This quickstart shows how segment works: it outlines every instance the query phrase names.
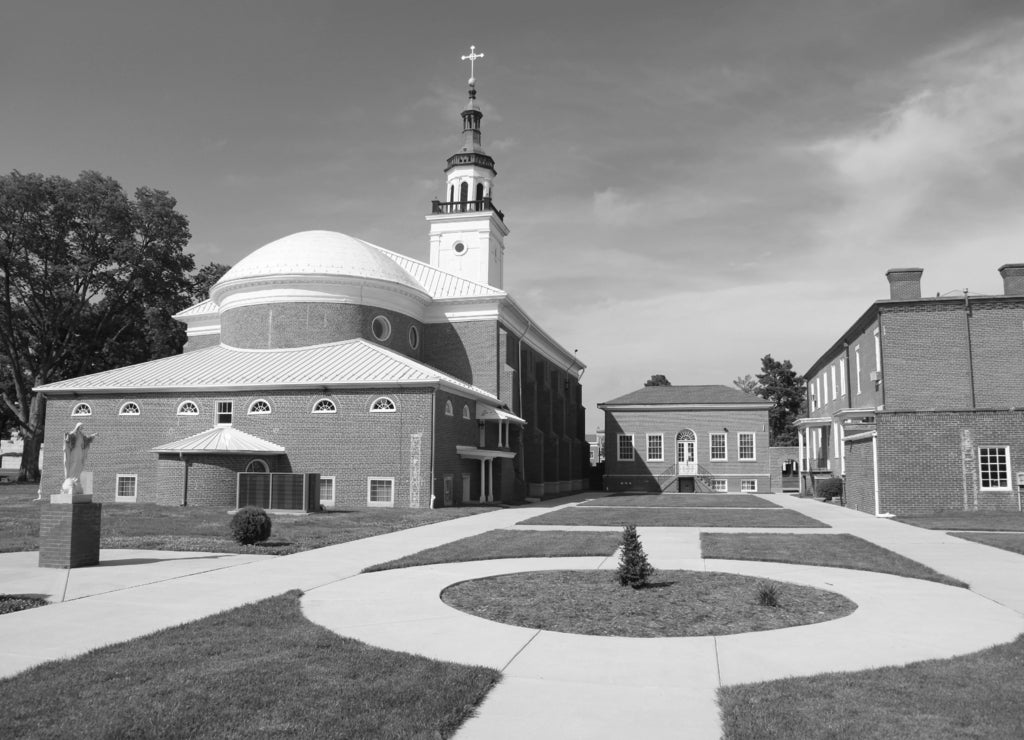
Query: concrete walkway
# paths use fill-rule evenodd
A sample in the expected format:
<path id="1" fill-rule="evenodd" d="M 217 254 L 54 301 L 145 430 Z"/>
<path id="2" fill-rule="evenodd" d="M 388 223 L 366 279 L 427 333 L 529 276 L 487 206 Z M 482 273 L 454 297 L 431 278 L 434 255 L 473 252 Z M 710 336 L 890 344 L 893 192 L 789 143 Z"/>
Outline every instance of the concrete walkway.
<path id="1" fill-rule="evenodd" d="M 622 638 L 569 635 L 497 624 L 448 608 L 437 596 L 451 582 L 522 570 L 614 568 L 614 558 L 570 558 L 485 561 L 359 574 L 363 567 L 521 521 L 596 494 L 563 499 L 558 506 L 524 507 L 481 514 L 283 557 L 234 556 L 118 550 L 102 551 L 100 567 L 62 571 L 36 568 L 36 553 L 0 554 L 0 592 L 44 594 L 57 604 L 0 617 L 0 678 L 49 660 L 71 656 L 295 589 L 304 590 L 303 609 L 312 620 L 368 643 L 434 657 L 501 668 L 505 676 L 459 733 L 459 738 L 543 738 L 662 737 L 715 738 L 720 732 L 715 693 L 717 686 L 829 670 L 852 670 L 962 654 L 1013 640 L 1024 628 L 1024 560 L 1020 555 L 813 501 L 784 496 L 764 497 L 831 525 L 832 529 L 800 529 L 801 533 L 852 533 L 971 584 L 971 591 L 913 579 L 841 569 L 701 559 L 697 528 L 640 528 L 645 548 L 657 568 L 726 571 L 795 582 L 844 593 L 860 605 L 849 617 L 816 625 L 714 638 Z M 705 528 L 709 531 L 774 531 Z"/>

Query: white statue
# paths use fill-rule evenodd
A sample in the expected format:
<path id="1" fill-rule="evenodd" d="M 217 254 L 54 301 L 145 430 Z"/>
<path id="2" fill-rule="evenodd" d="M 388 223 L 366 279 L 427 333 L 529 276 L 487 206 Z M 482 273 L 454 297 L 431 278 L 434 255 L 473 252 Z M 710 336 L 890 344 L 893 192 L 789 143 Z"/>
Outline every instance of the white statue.
<path id="1" fill-rule="evenodd" d="M 72 431 L 66 433 L 64 439 L 64 467 L 65 479 L 61 488 L 62 494 L 81 495 L 83 491 L 79 478 L 86 462 L 89 447 L 97 435 L 86 435 L 82 429 L 83 424 L 79 421 Z"/>

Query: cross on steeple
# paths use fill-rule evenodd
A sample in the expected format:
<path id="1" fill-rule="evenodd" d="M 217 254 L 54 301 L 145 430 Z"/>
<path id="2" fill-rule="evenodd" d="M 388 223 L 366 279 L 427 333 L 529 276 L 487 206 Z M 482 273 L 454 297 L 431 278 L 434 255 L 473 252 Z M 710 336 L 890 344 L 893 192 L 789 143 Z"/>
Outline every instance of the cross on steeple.
<path id="1" fill-rule="evenodd" d="M 471 45 L 471 53 L 468 55 L 461 55 L 461 61 L 469 60 L 471 64 L 471 74 L 469 82 L 471 84 L 475 84 L 475 73 L 474 64 L 476 59 L 484 57 L 483 53 L 475 54 L 475 45 Z"/>

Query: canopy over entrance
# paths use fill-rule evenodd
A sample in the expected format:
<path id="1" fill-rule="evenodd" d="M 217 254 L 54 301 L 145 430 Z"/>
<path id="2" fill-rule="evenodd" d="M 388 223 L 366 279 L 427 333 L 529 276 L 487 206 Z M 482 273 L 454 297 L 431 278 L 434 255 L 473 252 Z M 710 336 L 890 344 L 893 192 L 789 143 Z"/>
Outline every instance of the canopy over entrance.
<path id="1" fill-rule="evenodd" d="M 153 448 L 151 452 L 162 454 L 238 454 L 283 455 L 286 451 L 284 447 L 228 426 L 219 426 L 189 437 Z"/>

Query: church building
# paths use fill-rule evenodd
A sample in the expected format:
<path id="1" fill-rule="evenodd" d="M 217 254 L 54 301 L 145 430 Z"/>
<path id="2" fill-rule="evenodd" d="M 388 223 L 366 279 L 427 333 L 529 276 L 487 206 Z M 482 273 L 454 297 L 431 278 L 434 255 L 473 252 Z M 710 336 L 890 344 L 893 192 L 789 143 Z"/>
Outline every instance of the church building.
<path id="1" fill-rule="evenodd" d="M 587 455 L 580 378 L 585 367 L 536 323 L 504 289 L 506 218 L 494 203 L 495 162 L 483 149 L 474 77 L 469 78 L 469 102 L 462 114 L 462 147 L 446 161 L 443 199 L 433 200 L 429 215 L 429 261 L 423 262 L 335 231 L 306 231 L 274 240 L 240 260 L 212 287 L 209 298 L 175 316 L 187 326 L 188 342 L 180 355 L 40 386 L 47 402 L 46 449 L 61 449 L 63 434 L 80 421 L 95 438 L 82 481 L 97 502 L 232 506 L 258 501 L 276 508 L 305 508 L 310 499 L 329 507 L 435 507 L 485 501 L 515 502 L 583 490 Z M 63 478 L 60 455 L 46 455 L 40 490 L 58 492 Z"/>

